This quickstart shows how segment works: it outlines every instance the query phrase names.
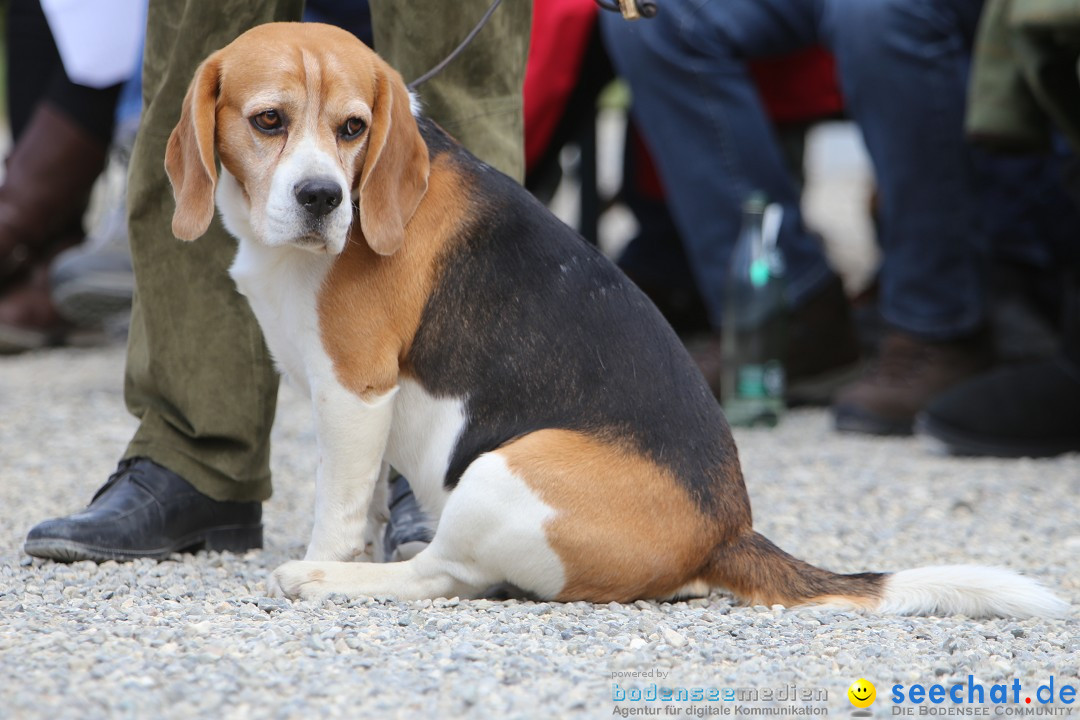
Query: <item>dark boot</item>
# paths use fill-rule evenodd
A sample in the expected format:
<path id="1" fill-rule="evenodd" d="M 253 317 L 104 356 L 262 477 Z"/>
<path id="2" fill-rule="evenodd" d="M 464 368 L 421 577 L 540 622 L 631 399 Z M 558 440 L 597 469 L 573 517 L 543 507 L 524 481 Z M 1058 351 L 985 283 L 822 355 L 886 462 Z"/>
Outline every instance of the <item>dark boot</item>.
<path id="1" fill-rule="evenodd" d="M 127 560 L 141 558 L 163 559 L 176 552 L 193 552 L 200 549 L 239 552 L 262 547 L 261 503 L 216 501 L 202 494 L 178 475 L 145 458 L 134 458 L 120 463 L 117 471 L 95 495 L 90 505 L 82 512 L 40 523 L 29 532 L 23 549 L 30 555 L 67 562 L 81 560 Z"/>
<path id="2" fill-rule="evenodd" d="M 918 418 L 918 432 L 938 440 L 950 454 L 1001 457 L 1049 457 L 1069 452 L 1080 452 L 1080 368 L 1063 357 L 1003 368 L 968 381 L 936 398 Z"/>
<path id="3" fill-rule="evenodd" d="M 936 398 L 918 418 L 918 431 L 939 441 L 952 454 L 1006 457 L 1048 457 L 1070 452 L 1080 452 L 1080 284 L 1074 280 L 1066 289 L 1064 300 L 1064 331 L 1061 350 L 1057 357 L 1004 368 L 975 378 Z"/>
<path id="4" fill-rule="evenodd" d="M 912 435 L 915 416 L 936 396 L 953 386 L 986 370 L 992 362 L 992 352 L 988 334 L 984 333 L 956 341 L 932 342 L 893 329 L 882 340 L 878 357 L 860 378 L 840 391 L 834 400 L 832 409 L 837 430 L 880 435 Z"/>
<path id="5" fill-rule="evenodd" d="M 47 103 L 41 103 L 8 158 L 6 178 L 0 189 L 0 288 L 7 288 L 12 280 L 26 273 L 38 260 L 57 254 L 56 244 L 79 227 L 93 185 L 104 166 L 107 149 L 104 144 L 82 128 L 70 118 Z"/>
<path id="6" fill-rule="evenodd" d="M 71 328 L 70 324 L 59 315 L 52 301 L 47 265 L 38 264 L 20 280 L 14 282 L 0 298 L 0 354 L 13 354 L 62 344 Z"/>

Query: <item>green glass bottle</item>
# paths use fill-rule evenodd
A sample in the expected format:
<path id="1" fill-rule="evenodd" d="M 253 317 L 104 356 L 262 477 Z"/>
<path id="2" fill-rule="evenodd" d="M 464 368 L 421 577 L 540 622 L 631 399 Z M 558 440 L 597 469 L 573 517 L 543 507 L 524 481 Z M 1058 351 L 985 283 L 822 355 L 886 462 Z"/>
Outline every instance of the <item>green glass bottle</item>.
<path id="1" fill-rule="evenodd" d="M 786 302 L 784 296 L 784 262 L 777 242 L 783 211 L 779 204 L 767 204 L 764 194 L 755 193 L 744 203 L 742 225 L 732 256 L 726 289 L 722 333 L 722 404 L 730 424 L 738 426 L 775 426 L 783 413 L 786 382 L 783 361 L 786 342 Z"/>

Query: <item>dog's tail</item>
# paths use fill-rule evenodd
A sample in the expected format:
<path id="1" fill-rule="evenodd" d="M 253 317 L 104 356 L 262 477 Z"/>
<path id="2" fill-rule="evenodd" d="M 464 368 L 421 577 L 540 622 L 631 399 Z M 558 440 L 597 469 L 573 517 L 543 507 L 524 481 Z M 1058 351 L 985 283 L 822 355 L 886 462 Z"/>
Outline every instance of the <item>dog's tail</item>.
<path id="1" fill-rule="evenodd" d="M 737 539 L 714 549 L 705 579 L 712 585 L 729 589 L 743 602 L 766 605 L 781 604 L 786 606 L 809 604 L 862 609 L 901 615 L 962 614 L 972 617 L 1053 617 L 1065 614 L 1070 606 L 1038 582 L 1005 569 L 968 565 L 927 567 L 890 573 L 837 574 L 814 566 L 793 557 L 756 532 L 751 531 Z"/>

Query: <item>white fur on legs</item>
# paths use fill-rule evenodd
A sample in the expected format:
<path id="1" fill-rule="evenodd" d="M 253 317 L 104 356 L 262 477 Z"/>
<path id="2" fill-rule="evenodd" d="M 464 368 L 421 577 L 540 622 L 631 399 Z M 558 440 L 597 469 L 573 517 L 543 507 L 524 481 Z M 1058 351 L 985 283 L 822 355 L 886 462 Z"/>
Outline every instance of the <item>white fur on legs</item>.
<path id="1" fill-rule="evenodd" d="M 444 563 L 433 557 L 425 550 L 412 559 L 404 562 L 378 563 L 291 561 L 280 566 L 272 575 L 276 589 L 288 597 L 309 600 L 319 599 L 333 593 L 340 593 L 349 597 L 366 596 L 389 596 L 401 600 L 425 599 L 443 597 L 471 597 L 479 594 L 484 588 L 466 584 L 450 575 Z"/>
<path id="2" fill-rule="evenodd" d="M 389 485 L 390 465 L 384 462 L 381 467 L 378 480 L 368 509 L 367 522 L 365 529 L 363 560 L 370 562 L 379 561 L 384 557 L 384 535 L 385 527 L 389 519 Z"/>
<path id="3" fill-rule="evenodd" d="M 383 465 L 382 460 L 391 425 L 397 388 L 369 401 L 353 394 L 337 383 L 336 378 L 321 378 L 312 387 L 320 456 L 312 537 L 305 559 L 342 561 L 354 559 L 364 554 L 368 537 L 369 511 Z"/>
<path id="4" fill-rule="evenodd" d="M 933 566 L 901 571 L 885 578 L 883 599 L 875 610 L 881 612 L 907 615 L 916 614 L 962 614 L 972 617 L 1055 617 L 1064 615 L 1070 606 L 1036 581 L 1005 569 L 971 565 Z"/>
<path id="5" fill-rule="evenodd" d="M 471 463 L 446 501 L 433 542 L 426 551 L 440 558 L 455 576 L 467 583 L 484 588 L 501 583 L 508 582 L 537 597 L 546 598 L 556 597 L 565 585 L 565 574 L 561 559 L 549 544 L 545 527 L 556 513 L 525 480 L 514 473 L 498 450 L 481 455 Z"/>
<path id="6" fill-rule="evenodd" d="M 452 596 L 474 596 L 494 585 L 507 581 L 539 597 L 556 597 L 565 582 L 561 560 L 548 544 L 543 525 L 555 515 L 530 486 L 512 472 L 501 455 L 495 452 L 480 456 L 467 469 L 447 501 L 432 543 L 412 560 L 386 564 L 302 561 L 285 563 L 274 572 L 271 588 L 288 596 L 309 599 L 339 592 L 347 596 L 391 596 L 400 599 L 419 599 Z"/>

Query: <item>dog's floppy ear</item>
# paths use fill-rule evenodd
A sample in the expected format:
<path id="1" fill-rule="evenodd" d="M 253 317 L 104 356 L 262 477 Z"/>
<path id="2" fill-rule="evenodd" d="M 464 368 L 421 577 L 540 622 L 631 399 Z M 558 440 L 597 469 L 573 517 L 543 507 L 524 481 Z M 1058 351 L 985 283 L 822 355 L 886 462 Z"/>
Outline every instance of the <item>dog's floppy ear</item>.
<path id="1" fill-rule="evenodd" d="M 420 134 L 411 110 L 408 92 L 399 75 L 381 62 L 376 69 L 376 92 L 366 153 L 359 183 L 359 203 L 361 228 L 368 243 L 374 251 L 382 255 L 390 255 L 399 249 L 404 239 L 404 229 L 414 213 L 427 188 L 430 167 L 427 147 Z"/>
<path id="2" fill-rule="evenodd" d="M 188 241 L 195 240 L 206 232 L 214 215 L 214 190 L 217 178 L 214 150 L 217 100 L 219 91 L 220 65 L 219 55 L 215 53 L 200 65 L 184 98 L 180 119 L 169 138 L 165 158 L 165 168 L 173 188 L 176 206 L 172 222 L 172 231 L 177 238 Z"/>

